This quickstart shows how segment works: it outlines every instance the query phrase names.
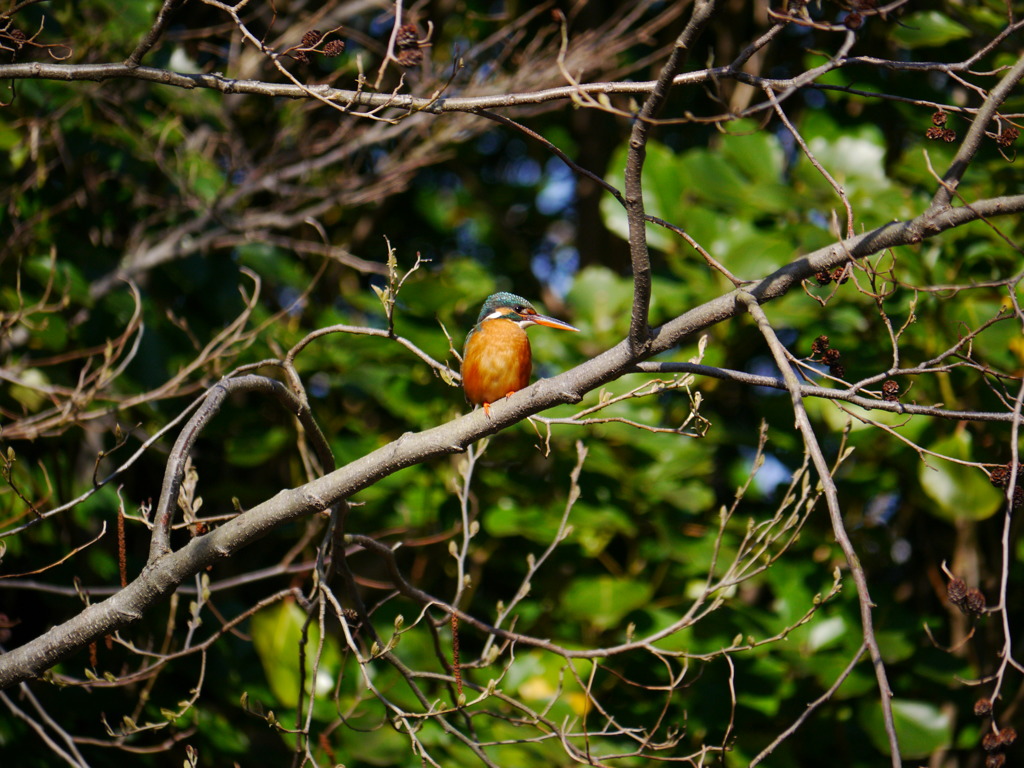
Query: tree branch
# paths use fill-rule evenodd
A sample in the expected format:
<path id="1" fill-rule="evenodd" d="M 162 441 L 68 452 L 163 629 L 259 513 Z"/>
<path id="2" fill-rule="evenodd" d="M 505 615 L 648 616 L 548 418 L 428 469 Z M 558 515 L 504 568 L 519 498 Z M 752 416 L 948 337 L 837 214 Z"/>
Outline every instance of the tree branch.
<path id="1" fill-rule="evenodd" d="M 650 93 L 634 121 L 629 141 L 624 180 L 624 199 L 628 225 L 628 239 L 631 257 L 634 289 L 630 328 L 628 338 L 634 354 L 642 354 L 649 341 L 649 329 L 648 318 L 652 291 L 650 257 L 646 235 L 646 221 L 642 185 L 643 169 L 652 122 L 664 106 L 675 76 L 684 64 L 689 48 L 714 13 L 715 0 L 695 0 L 693 14 L 689 22 L 674 44 L 672 51 Z"/>
<path id="2" fill-rule="evenodd" d="M 283 491 L 180 549 L 153 560 L 127 588 L 0 657 L 0 690 L 39 675 L 92 640 L 132 623 L 190 576 L 249 545 L 283 523 L 324 510 L 397 471 L 431 459 L 465 450 L 468 445 L 556 404 L 577 402 L 588 392 L 622 375 L 640 362 L 628 338 L 602 354 L 554 378 L 542 380 L 491 406 L 490 418 L 479 410 L 423 432 L 406 434 L 391 443 L 301 487 Z M 969 207 L 958 207 L 891 224 L 818 250 L 795 260 L 752 286 L 749 292 L 760 304 L 778 298 L 821 269 L 833 267 L 852 258 L 862 258 L 888 248 L 912 244 L 983 216 L 991 217 L 1024 211 L 1024 195 L 977 201 Z M 687 337 L 746 311 L 732 291 L 693 309 L 655 329 L 644 358 L 668 350 Z"/>

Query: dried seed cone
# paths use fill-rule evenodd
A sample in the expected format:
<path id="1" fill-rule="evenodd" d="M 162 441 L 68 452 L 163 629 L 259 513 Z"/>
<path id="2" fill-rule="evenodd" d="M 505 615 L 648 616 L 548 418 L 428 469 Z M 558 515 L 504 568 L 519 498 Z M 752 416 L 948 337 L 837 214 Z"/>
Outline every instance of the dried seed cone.
<path id="1" fill-rule="evenodd" d="M 399 51 L 396 57 L 397 62 L 403 67 L 410 68 L 418 65 L 422 63 L 424 57 L 422 51 L 416 47 Z"/>
<path id="2" fill-rule="evenodd" d="M 419 44 L 419 33 L 416 24 L 405 24 L 399 28 L 396 37 L 396 47 L 402 49 L 417 48 Z"/>
<path id="3" fill-rule="evenodd" d="M 323 54 L 328 57 L 335 57 L 340 55 L 346 50 L 346 43 L 342 40 L 335 39 L 328 42 L 324 45 Z"/>
<path id="4" fill-rule="evenodd" d="M 949 601 L 956 605 L 962 605 L 966 598 L 967 594 L 967 587 L 964 581 L 958 578 L 953 578 L 947 585 L 947 594 Z M 978 707 L 981 702 L 988 702 L 989 707 L 988 711 L 991 711 L 991 702 L 985 698 L 975 703 L 975 712 L 978 713 Z"/>

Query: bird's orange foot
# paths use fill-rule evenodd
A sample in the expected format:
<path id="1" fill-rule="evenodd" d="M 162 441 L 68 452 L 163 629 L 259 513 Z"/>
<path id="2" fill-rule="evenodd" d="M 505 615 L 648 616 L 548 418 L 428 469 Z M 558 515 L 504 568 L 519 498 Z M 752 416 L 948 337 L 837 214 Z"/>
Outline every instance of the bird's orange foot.
<path id="1" fill-rule="evenodd" d="M 482 407 L 487 417 L 491 419 L 490 408 L 490 402 L 483 402 Z"/>

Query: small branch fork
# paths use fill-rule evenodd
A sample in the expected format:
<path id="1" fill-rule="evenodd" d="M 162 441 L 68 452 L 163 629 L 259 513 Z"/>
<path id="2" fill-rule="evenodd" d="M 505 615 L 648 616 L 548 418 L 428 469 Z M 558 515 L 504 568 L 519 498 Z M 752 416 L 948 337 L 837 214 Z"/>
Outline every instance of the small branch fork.
<path id="1" fill-rule="evenodd" d="M 690 46 L 711 18 L 715 7 L 715 0 L 695 0 L 693 12 L 687 26 L 676 41 L 671 53 L 632 127 L 626 164 L 624 198 L 629 230 L 629 244 L 634 285 L 632 313 L 628 338 L 633 353 L 639 356 L 645 352 L 649 341 L 649 310 L 652 290 L 650 257 L 646 235 L 646 223 L 642 185 L 643 168 L 651 124 L 666 102 L 674 78 L 684 64 Z"/>
<path id="2" fill-rule="evenodd" d="M 799 381 L 789 362 L 788 354 L 776 335 L 764 311 L 753 295 L 742 291 L 737 293 L 737 299 L 747 310 L 755 321 L 769 348 L 790 393 L 798 429 L 823 487 L 833 531 L 843 552 L 857 588 L 864 642 L 870 652 L 880 693 L 880 700 L 894 768 L 902 766 L 891 706 L 892 693 L 874 631 L 871 611 L 873 604 L 870 597 L 866 576 L 845 529 L 837 491 L 831 472 L 817 439 L 803 403 Z"/>

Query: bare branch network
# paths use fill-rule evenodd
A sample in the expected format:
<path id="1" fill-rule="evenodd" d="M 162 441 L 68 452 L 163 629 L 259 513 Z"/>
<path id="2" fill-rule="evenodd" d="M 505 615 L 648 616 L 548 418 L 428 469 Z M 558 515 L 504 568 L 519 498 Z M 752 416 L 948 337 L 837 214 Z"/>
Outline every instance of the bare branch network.
<path id="1" fill-rule="evenodd" d="M 447 61 L 432 60 L 444 24 L 402 4 L 369 4 L 387 16 L 386 43 L 358 30 L 359 4 L 329 3 L 312 18 L 295 18 L 267 3 L 167 0 L 122 63 L 87 63 L 75 46 L 51 36 L 48 19 L 32 37 L 18 30 L 31 1 L 0 14 L 0 48 L 15 59 L 31 51 L 39 60 L 0 64 L 7 110 L 17 108 L 25 80 L 95 87 L 101 103 L 130 129 L 126 93 L 192 98 L 198 90 L 222 97 L 248 96 L 269 111 L 285 98 L 319 126 L 315 135 L 257 158 L 240 142 L 229 147 L 237 182 L 204 199 L 199 191 L 161 203 L 134 189 L 135 222 L 119 242 L 119 266 L 88 284 L 90 302 L 121 291 L 131 298 L 130 320 L 102 346 L 31 362 L 32 332 L 71 301 L 53 277 L 38 301 L 23 299 L 20 256 L 3 270 L 20 279 L 0 320 L 3 382 L 40 398 L 34 413 L 3 412 L 6 541 L 63 523 L 85 501 L 124 482 L 172 434 L 156 504 L 116 509 L 122 587 L 80 587 L 35 579 L 80 551 L 0 576 L 0 589 L 81 596 L 85 606 L 0 656 L 0 701 L 66 763 L 84 767 L 83 745 L 161 752 L 196 732 L 178 725 L 202 700 L 209 653 L 265 610 L 295 604 L 303 614 L 300 685 L 290 724 L 243 696 L 243 709 L 295 740 L 295 765 L 320 764 L 318 752 L 357 710 L 373 707 L 424 764 L 443 765 L 441 749 L 424 735 L 428 722 L 487 766 L 501 765 L 501 746 L 556 744 L 570 762 L 602 766 L 643 758 L 703 765 L 744 739 L 736 720 L 735 658 L 784 641 L 815 620 L 851 580 L 860 622 L 857 650 L 801 717 L 747 755 L 758 765 L 819 712 L 867 657 L 892 765 L 903 765 L 892 701 L 899 693 L 880 644 L 873 584 L 853 541 L 835 474 L 852 459 L 847 432 L 831 445 L 808 409 L 821 403 L 921 455 L 987 474 L 1005 495 L 996 605 L 965 593 L 949 599 L 965 614 L 999 619 L 1001 659 L 988 680 L 993 701 L 1019 672 L 1010 617 L 1011 510 L 1021 491 L 1018 451 L 1024 377 L 978 350 L 990 328 L 1024 327 L 1020 295 L 1024 269 L 958 285 L 906 283 L 896 266 L 942 236 L 977 224 L 1019 257 L 1013 221 L 1024 209 L 1024 194 L 974 196 L 970 175 L 985 147 L 1012 152 L 1024 58 L 1009 44 L 1024 22 L 1012 18 L 960 62 L 911 61 L 856 54 L 864 25 L 894 23 L 907 3 L 855 2 L 833 20 L 800 1 L 773 5 L 756 35 L 725 64 L 689 69 L 728 12 L 713 0 L 620 9 L 577 34 L 578 18 L 544 6 L 510 19 Z M 382 264 L 338 243 L 323 222 L 345 210 L 402 193 L 419 172 L 486 130 L 500 130 L 550 154 L 621 207 L 630 261 L 615 266 L 632 277 L 628 331 L 590 359 L 481 410 L 399 437 L 338 466 L 301 362 L 330 336 L 392 343 L 414 364 L 456 387 L 460 372 L 395 329 L 423 259 L 401 275 L 396 245 Z M 713 380 L 786 392 L 803 459 L 769 516 L 744 522 L 746 498 L 769 451 L 767 425 L 759 433 L 751 471 L 709 529 L 710 562 L 703 585 L 688 589 L 667 625 L 585 643 L 519 628 L 519 618 L 534 581 L 557 561 L 570 537 L 590 442 L 601 425 L 624 425 L 666 441 L 698 439 L 716 427 L 702 410 L 701 383 Z M 750 276 L 672 217 L 650 205 L 653 138 L 691 126 L 713 126 L 725 133 L 743 119 L 775 124 L 834 196 L 828 245 L 804 249 L 777 270 Z M 324 261 L 305 292 L 274 312 L 262 311 L 264 277 L 246 269 L 239 316 L 211 339 L 194 339 L 195 355 L 175 375 L 148 390 L 125 393 L 118 388 L 143 343 L 145 299 L 140 285 L 174 261 L 258 242 Z M 958 117 L 967 132 L 951 138 L 939 117 L 929 138 L 957 146 L 948 167 L 931 169 L 927 198 L 914 198 L 912 212 L 868 229 L 837 168 L 800 134 L 799 105 L 810 94 L 841 95 L 879 105 Z M 505 601 L 484 610 L 472 598 L 484 548 L 475 491 L 489 439 L 529 419 L 546 451 L 561 432 L 575 429 L 576 462 L 558 490 L 565 500 L 554 536 L 528 560 Z M 296 457 L 306 481 L 246 508 L 206 510 L 199 490 L 206 475 L 195 446 L 231 402 L 268 397 L 293 419 Z M 447 541 L 454 575 L 443 591 L 424 588 L 397 555 L 417 541 L 367 534 L 350 507 L 358 493 L 405 469 L 456 454 L 458 522 L 429 542 Z M 678 649 L 682 637 L 785 559 L 822 506 L 842 557 L 825 589 L 780 631 L 737 639 L 711 651 Z M 117 429 L 116 448 L 134 452 L 108 469 L 110 451 L 99 452 L 84 491 L 42 490 L 19 475 L 18 443 L 53 438 L 154 403 L 191 400 L 153 434 Z M 890 359 L 853 381 L 826 338 L 804 358 L 789 349 L 770 302 L 802 295 L 823 312 L 841 302 L 840 287 L 867 300 L 885 332 Z M 339 324 L 315 330 L 269 357 L 248 359 L 249 350 L 302 307 L 328 269 L 374 278 L 384 320 L 376 326 Z M 886 300 L 898 291 L 953 298 L 976 293 L 998 297 L 997 306 L 918 361 L 904 359 L 914 312 L 902 324 L 886 313 Z M 31 692 L 46 683 L 92 690 L 123 689 L 139 702 L 106 737 L 76 736 L 59 727 Z M 615 121 L 626 149 L 621 186 L 530 125 L 539 115 L 578 112 Z M 912 419 L 992 425 L 1011 452 L 1005 468 L 935 451 L 899 430 Z M 698 666 L 714 661 L 729 668 L 727 723 L 695 747 L 673 719 Z M 659 295 L 654 231 L 685 251 L 691 269 L 716 279 L 717 294 L 651 318 Z M 507 690 L 520 654 L 535 650 L 557 661 L 560 684 L 551 701 L 578 691 L 584 702 L 566 719 Z M 778 376 L 705 363 L 709 335 L 726 326 L 753 327 Z M 948 103 L 838 84 L 837 75 L 866 71 L 962 82 L 963 99 Z M 301 540 L 277 563 L 217 582 L 206 571 L 293 522 L 307 525 Z M 999 407 L 973 410 L 908 395 L 895 380 L 940 381 L 962 372 L 977 377 Z M 141 64 L 165 47 L 184 51 L 193 40 L 224 44 L 225 73 Z M 143 703 L 167 668 L 199 659 L 194 688 L 155 721 Z M 134 661 L 117 672 L 74 675 L 60 663 L 104 640 Z M 635 419 L 622 406 L 672 391 L 685 396 L 686 417 L 671 426 Z M 350 52 L 353 40 L 363 46 L 352 88 L 316 81 L 303 66 Z M 814 35 L 818 46 L 798 73 L 774 76 L 766 60 L 794 34 Z M 125 631 L 170 601 L 172 618 L 181 600 L 190 601 L 187 625 L 153 641 Z M 639 725 L 616 707 L 617 690 L 642 689 L 662 712 Z M 229 616 L 221 615 L 216 598 L 244 586 L 289 581 Z M 132 578 L 125 562 L 125 527 L 150 537 L 145 567 Z M 12 229 L 1 260 L 34 246 L 33 219 L 25 214 Z M 41 383 L 33 372 L 73 361 L 82 371 L 74 385 Z M 682 94 L 704 94 L 715 108 L 689 112 Z M 336 639 L 348 664 L 329 669 L 328 636 Z M 360 692 L 342 706 L 341 677 L 355 676 Z M 394 622 L 379 620 L 381 607 L 396 601 L 406 609 Z M 654 39 L 666 41 L 639 61 L 625 54 Z M 361 168 L 362 152 L 385 146 L 371 171 Z M 339 710 L 326 727 L 317 708 L 326 698 Z M 170 168 L 173 155 L 160 143 L 153 164 Z M 537 416 L 557 405 L 575 406 L 569 416 Z M 334 693 L 319 691 L 318 675 L 330 671 Z M 401 682 L 401 695 L 382 682 L 383 668 Z M 206 27 L 174 26 L 189 11 Z M 516 734 L 506 740 L 489 729 L 497 721 Z M 690 344 L 699 351 L 687 361 L 674 357 Z M 48 258 L 55 275 L 62 255 L 54 248 Z M 654 67 L 654 79 L 629 79 Z M 170 319 L 189 335 L 187 319 Z"/>

